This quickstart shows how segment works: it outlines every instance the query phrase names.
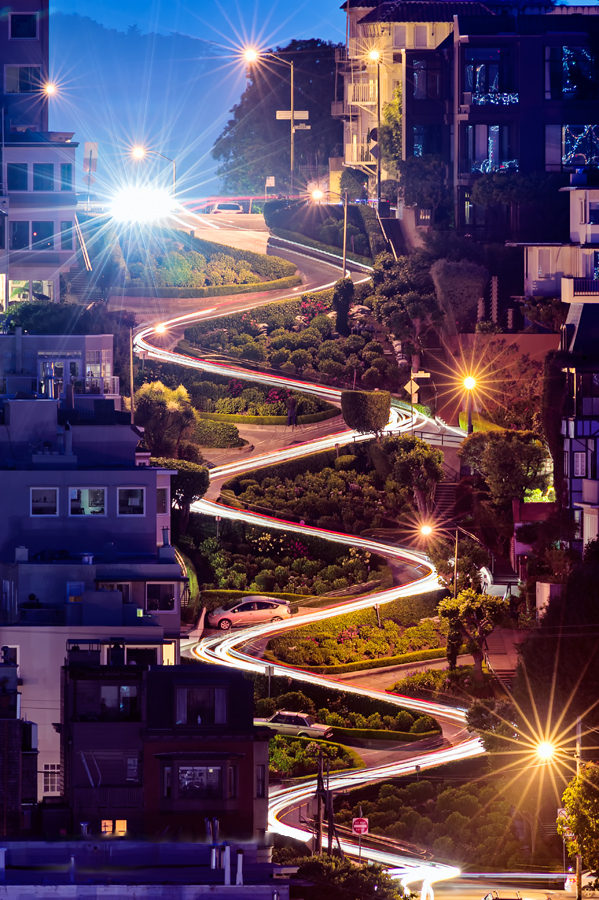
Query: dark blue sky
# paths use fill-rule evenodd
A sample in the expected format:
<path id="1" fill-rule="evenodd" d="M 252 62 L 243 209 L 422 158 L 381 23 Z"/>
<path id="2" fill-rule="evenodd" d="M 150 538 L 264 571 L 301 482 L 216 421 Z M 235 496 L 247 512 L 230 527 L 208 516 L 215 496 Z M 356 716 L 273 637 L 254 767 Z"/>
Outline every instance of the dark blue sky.
<path id="1" fill-rule="evenodd" d="M 91 17 L 105 26 L 123 30 L 136 23 L 144 32 L 155 31 L 166 33 L 177 31 L 206 40 L 212 40 L 226 46 L 231 41 L 238 44 L 245 38 L 259 40 L 265 44 L 282 43 L 292 38 L 318 37 L 336 41 L 344 40 L 345 16 L 339 8 L 342 0 L 236 0 L 183 0 L 91 0 L 51 0 L 52 12 L 74 13 Z"/>

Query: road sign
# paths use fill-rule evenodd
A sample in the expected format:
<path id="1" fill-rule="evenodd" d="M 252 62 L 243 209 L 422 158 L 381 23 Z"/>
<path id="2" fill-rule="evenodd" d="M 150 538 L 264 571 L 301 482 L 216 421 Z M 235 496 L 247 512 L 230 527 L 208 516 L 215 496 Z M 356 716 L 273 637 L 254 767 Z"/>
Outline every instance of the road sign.
<path id="1" fill-rule="evenodd" d="M 359 817 L 352 819 L 352 833 L 360 835 L 367 834 L 369 829 L 369 822 L 368 818 Z"/>
<path id="2" fill-rule="evenodd" d="M 276 120 L 291 120 L 291 110 L 276 110 Z M 309 117 L 309 111 L 303 110 L 294 110 L 294 120 L 307 120 Z"/>
<path id="3" fill-rule="evenodd" d="M 412 379 L 404 385 L 404 389 L 407 393 L 412 394 L 417 393 L 419 389 L 419 385 Z"/>
<path id="4" fill-rule="evenodd" d="M 96 178 L 92 175 L 88 174 L 83 176 L 83 180 L 84 184 L 88 186 L 88 187 L 92 185 L 96 182 Z"/>
<path id="5" fill-rule="evenodd" d="M 311 130 L 311 125 L 300 124 L 294 126 L 294 131 L 301 130 Z"/>
<path id="6" fill-rule="evenodd" d="M 84 151 L 83 170 L 87 172 L 94 172 L 97 170 L 98 150 L 98 143 L 92 142 L 85 142 L 84 147 Z"/>
<path id="7" fill-rule="evenodd" d="M 568 810 L 565 808 L 557 808 L 557 819 L 564 820 L 568 819 Z M 573 838 L 573 834 L 571 830 L 567 825 L 563 829 L 563 837 L 569 840 Z"/>
<path id="8" fill-rule="evenodd" d="M 415 378 L 430 378 L 432 373 L 424 371 L 419 371 L 414 373 L 413 373 L 412 377 Z"/>
<path id="9" fill-rule="evenodd" d="M 275 187 L 275 176 L 268 176 L 266 177 L 265 186 L 268 187 Z"/>

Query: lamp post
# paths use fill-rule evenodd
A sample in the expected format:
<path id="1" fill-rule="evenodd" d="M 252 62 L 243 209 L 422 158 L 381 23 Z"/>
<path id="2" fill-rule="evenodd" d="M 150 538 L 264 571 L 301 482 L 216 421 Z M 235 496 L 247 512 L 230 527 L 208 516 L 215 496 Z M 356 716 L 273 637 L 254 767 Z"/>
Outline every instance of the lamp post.
<path id="1" fill-rule="evenodd" d="M 380 141 L 381 117 L 380 79 L 380 67 L 381 55 L 380 51 L 376 49 L 372 49 L 367 56 L 372 62 L 376 62 L 377 68 L 377 140 Z M 377 208 L 380 208 L 381 198 L 381 162 L 380 145 L 379 143 L 377 161 Z"/>
<path id="2" fill-rule="evenodd" d="M 461 532 L 467 537 L 487 549 L 483 543 L 477 537 L 459 525 L 452 526 L 451 532 L 455 527 L 455 540 L 453 574 L 453 597 L 457 597 L 457 573 L 458 551 L 458 540 L 459 532 Z M 433 534 L 435 530 L 433 526 L 429 524 L 423 524 L 420 528 L 420 534 L 426 538 Z M 491 553 L 492 567 L 493 569 L 493 557 Z"/>
<path id="3" fill-rule="evenodd" d="M 317 189 L 312 192 L 312 198 L 316 201 L 320 201 L 326 194 L 336 196 L 343 200 L 344 206 L 344 217 L 343 240 L 343 260 L 342 264 L 343 278 L 347 278 L 346 267 L 347 245 L 348 202 L 348 192 L 347 190 L 340 194 L 330 190 L 325 192 L 319 189 Z"/>
<path id="4" fill-rule="evenodd" d="M 467 392 L 467 434 L 469 435 L 473 433 L 472 411 L 472 393 L 476 386 L 476 379 L 472 376 L 468 376 L 464 378 L 463 385 Z"/>
<path id="5" fill-rule="evenodd" d="M 537 744 L 536 753 L 539 759 L 546 763 L 550 763 L 554 761 L 557 756 L 564 756 L 563 752 L 550 741 L 542 741 Z M 581 769 L 582 733 L 582 720 L 579 715 L 576 720 L 574 761 L 576 765 L 576 777 L 579 777 Z M 577 900 L 582 900 L 582 857 L 580 853 L 577 853 L 575 858 L 576 868 L 576 896 Z"/>
<path id="6" fill-rule="evenodd" d="M 286 60 L 269 51 L 261 52 L 249 47 L 244 54 L 245 59 L 250 65 L 266 57 L 267 57 L 290 67 L 290 196 L 293 196 L 294 188 L 294 135 L 295 131 L 294 118 L 294 64 L 293 60 Z"/>
<path id="7" fill-rule="evenodd" d="M 155 155 L 171 163 L 172 165 L 172 185 L 173 199 L 176 195 L 176 160 L 172 159 L 161 153 L 155 150 L 147 149 L 142 146 L 137 146 L 132 149 L 132 154 L 135 159 L 143 159 L 146 155 L 151 154 Z"/>

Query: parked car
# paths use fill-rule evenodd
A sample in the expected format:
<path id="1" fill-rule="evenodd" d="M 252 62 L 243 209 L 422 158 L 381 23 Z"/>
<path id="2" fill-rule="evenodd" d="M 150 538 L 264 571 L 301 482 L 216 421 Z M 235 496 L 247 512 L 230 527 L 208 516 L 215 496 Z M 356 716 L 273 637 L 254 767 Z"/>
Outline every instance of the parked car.
<path id="1" fill-rule="evenodd" d="M 262 596 L 247 596 L 232 600 L 220 607 L 213 610 L 206 615 L 207 627 L 228 630 L 232 627 L 241 626 L 248 626 L 280 621 L 291 616 L 290 602 Z"/>
<path id="2" fill-rule="evenodd" d="M 269 718 L 254 718 L 254 724 L 265 726 L 279 734 L 325 739 L 329 739 L 334 735 L 331 727 L 323 724 L 317 723 L 313 717 L 302 712 L 282 711 L 277 712 Z"/>
<path id="3" fill-rule="evenodd" d="M 222 202 L 215 205 L 215 206 L 212 210 L 212 214 L 240 214 L 244 212 L 243 208 L 240 204 L 232 202 Z"/>

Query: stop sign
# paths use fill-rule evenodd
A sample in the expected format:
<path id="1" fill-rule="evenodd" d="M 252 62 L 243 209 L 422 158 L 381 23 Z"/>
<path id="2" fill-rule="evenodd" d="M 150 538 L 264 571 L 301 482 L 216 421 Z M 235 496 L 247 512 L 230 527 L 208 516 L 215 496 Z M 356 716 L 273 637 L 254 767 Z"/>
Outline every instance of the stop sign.
<path id="1" fill-rule="evenodd" d="M 352 830 L 354 834 L 362 835 L 368 833 L 369 822 L 368 818 L 359 817 L 352 819 Z"/>

